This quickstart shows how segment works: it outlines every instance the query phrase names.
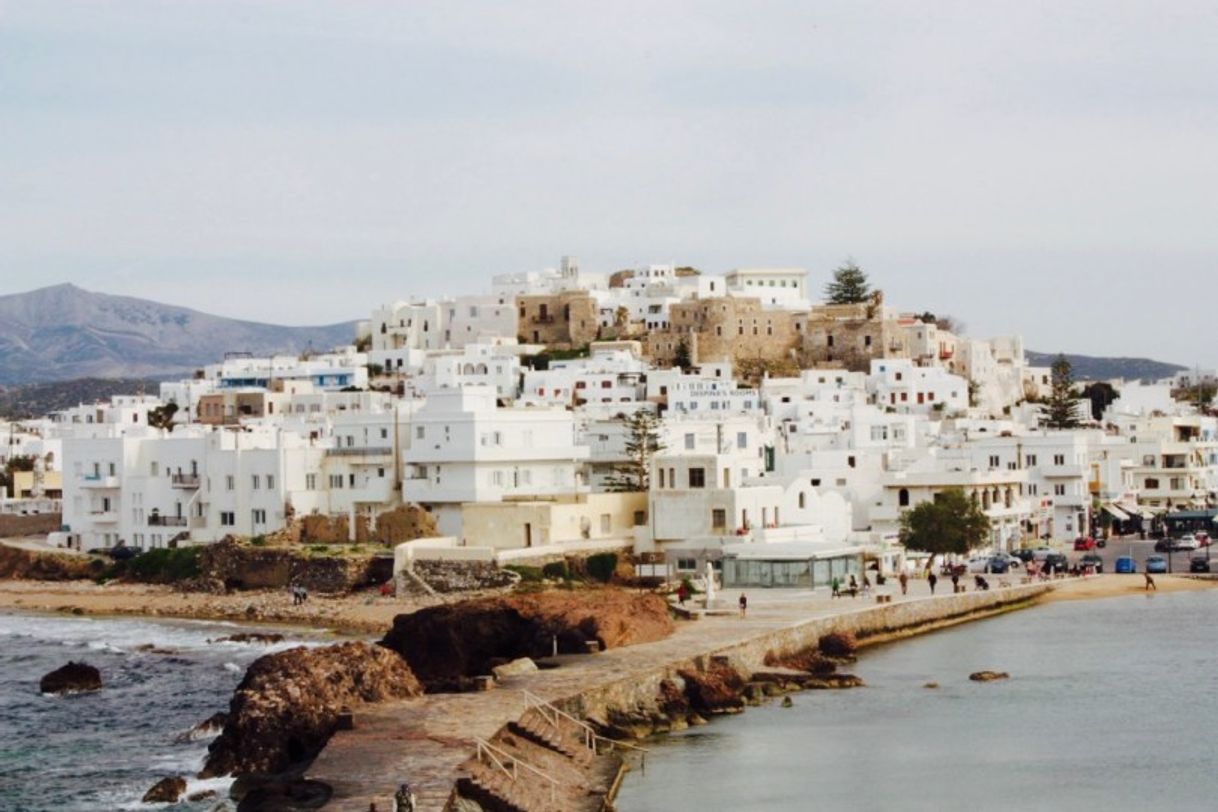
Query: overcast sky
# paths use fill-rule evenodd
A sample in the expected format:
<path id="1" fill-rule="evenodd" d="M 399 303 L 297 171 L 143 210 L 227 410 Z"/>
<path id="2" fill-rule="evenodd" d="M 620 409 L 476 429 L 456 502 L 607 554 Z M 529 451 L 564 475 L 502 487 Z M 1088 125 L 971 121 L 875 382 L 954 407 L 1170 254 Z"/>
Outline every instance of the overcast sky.
<path id="1" fill-rule="evenodd" d="M 70 3 L 0 0 L 0 294 L 68 281 L 93 290 L 142 296 L 229 316 L 300 325 L 364 317 L 382 300 L 485 290 L 492 274 L 555 266 L 561 254 L 575 254 L 589 271 L 673 260 L 716 273 L 740 266 L 804 266 L 818 291 L 841 259 L 852 255 L 897 308 L 953 314 L 976 336 L 1021 333 L 1034 350 L 1149 356 L 1185 364 L 1218 365 L 1212 317 L 1218 284 L 1218 11 L 1213 2 L 982 2 L 519 2 Z"/>

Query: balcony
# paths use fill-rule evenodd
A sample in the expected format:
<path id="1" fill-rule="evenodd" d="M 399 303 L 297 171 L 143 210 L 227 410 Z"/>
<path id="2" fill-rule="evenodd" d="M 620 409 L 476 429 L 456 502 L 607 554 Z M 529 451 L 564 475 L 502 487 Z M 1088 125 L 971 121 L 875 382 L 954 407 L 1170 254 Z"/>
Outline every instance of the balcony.
<path id="1" fill-rule="evenodd" d="M 111 524 L 118 522 L 118 513 L 114 510 L 108 510 L 100 509 L 90 511 L 89 517 L 91 521 L 97 524 Z"/>
<path id="2" fill-rule="evenodd" d="M 326 450 L 327 456 L 346 457 L 377 457 L 388 456 L 392 454 L 392 449 L 388 447 L 335 447 Z"/>
<path id="3" fill-rule="evenodd" d="M 536 316 L 532 317 L 531 322 L 534 324 L 553 324 L 556 320 L 552 314 L 541 314 Z"/>
<path id="4" fill-rule="evenodd" d="M 148 526 L 171 527 L 186 527 L 188 523 L 187 518 L 182 516 L 163 516 L 155 514 L 148 517 Z"/>
<path id="5" fill-rule="evenodd" d="M 116 489 L 120 487 L 119 477 L 113 475 L 103 476 L 99 474 L 82 475 L 81 482 L 82 487 L 94 489 Z"/>
<path id="6" fill-rule="evenodd" d="M 173 488 L 192 489 L 197 489 L 200 484 L 200 477 L 196 474 L 173 474 L 171 478 L 171 484 Z"/>

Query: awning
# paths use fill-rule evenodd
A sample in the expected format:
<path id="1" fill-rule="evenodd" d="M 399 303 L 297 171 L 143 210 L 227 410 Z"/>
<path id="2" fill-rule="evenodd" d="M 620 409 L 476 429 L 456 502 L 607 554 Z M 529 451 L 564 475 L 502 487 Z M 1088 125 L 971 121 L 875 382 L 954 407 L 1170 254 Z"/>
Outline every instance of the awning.
<path id="1" fill-rule="evenodd" d="M 1156 514 L 1154 512 L 1136 505 L 1132 505 L 1128 503 L 1119 503 L 1119 508 L 1123 510 L 1132 517 L 1140 517 L 1144 519 L 1154 519 Z"/>
<path id="2" fill-rule="evenodd" d="M 1131 518 L 1126 512 L 1122 510 L 1114 504 L 1104 504 L 1102 507 L 1103 510 L 1119 521 L 1127 521 Z"/>

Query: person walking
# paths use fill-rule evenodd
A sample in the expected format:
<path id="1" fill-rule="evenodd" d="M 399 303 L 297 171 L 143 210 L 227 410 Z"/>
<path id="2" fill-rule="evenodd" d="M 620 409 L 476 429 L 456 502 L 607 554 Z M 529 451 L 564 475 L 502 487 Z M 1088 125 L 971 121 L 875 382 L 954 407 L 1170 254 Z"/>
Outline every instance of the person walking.
<path id="1" fill-rule="evenodd" d="M 852 598 L 857 597 L 859 589 L 859 586 L 856 578 L 854 574 L 850 574 L 849 579 L 848 590 L 851 594 Z"/>
<path id="2" fill-rule="evenodd" d="M 1144 573 L 1145 583 L 1145 591 L 1157 591 L 1157 587 L 1153 578 L 1149 573 Z"/>
<path id="3" fill-rule="evenodd" d="M 960 592 L 959 583 L 959 575 L 954 569 L 951 576 L 951 580 L 953 587 L 953 594 Z"/>
<path id="4" fill-rule="evenodd" d="M 839 578 L 836 575 L 831 582 L 832 597 L 837 598 L 841 597 L 841 583 Z"/>
<path id="5" fill-rule="evenodd" d="M 869 577 L 864 573 L 862 581 L 862 593 L 864 597 L 868 596 L 871 591 L 871 583 Z"/>
<path id="6" fill-rule="evenodd" d="M 908 580 L 908 576 L 903 570 L 898 577 L 901 593 L 903 596 L 907 594 Z"/>
<path id="7" fill-rule="evenodd" d="M 677 590 L 678 603 L 683 606 L 688 598 L 688 589 L 684 581 L 682 581 Z"/>
<path id="8" fill-rule="evenodd" d="M 933 571 L 929 572 L 927 579 L 932 597 L 935 593 L 935 589 L 938 579 L 938 577 Z"/>
<path id="9" fill-rule="evenodd" d="M 393 798 L 393 812 L 415 812 L 416 806 L 416 798 L 412 788 L 409 783 L 402 783 Z"/>
<path id="10" fill-rule="evenodd" d="M 739 603 L 739 609 L 741 618 L 744 618 L 746 616 L 747 608 L 747 597 L 745 593 L 741 593 L 738 603 Z"/>

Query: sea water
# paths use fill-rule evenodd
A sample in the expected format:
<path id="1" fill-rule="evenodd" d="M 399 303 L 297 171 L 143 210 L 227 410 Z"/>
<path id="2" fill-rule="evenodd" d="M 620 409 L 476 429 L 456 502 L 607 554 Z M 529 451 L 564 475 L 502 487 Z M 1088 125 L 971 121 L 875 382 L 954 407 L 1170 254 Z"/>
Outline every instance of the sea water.
<path id="1" fill-rule="evenodd" d="M 637 766 L 628 774 L 616 805 L 620 811 L 695 809 L 716 810 L 1218 810 L 1218 590 L 1049 604 L 867 650 L 850 670 L 865 678 L 866 688 L 797 693 L 790 709 L 774 703 L 650 742 L 644 771 Z M 1010 680 L 972 683 L 967 675 L 984 669 L 1010 672 Z"/>
<path id="2" fill-rule="evenodd" d="M 251 628 L 235 624 L 0 613 L 0 810 L 7 812 L 148 809 L 139 799 L 160 778 L 180 775 L 188 779 L 188 794 L 212 788 L 218 796 L 210 801 L 175 806 L 174 810 L 211 810 L 227 798 L 228 779 L 201 781 L 194 778 L 203 763 L 209 738 L 185 738 L 190 729 L 218 711 L 226 711 L 231 695 L 250 662 L 263 654 L 317 641 L 314 636 L 272 645 L 209 641 Z M 39 678 L 71 660 L 84 661 L 100 669 L 104 687 L 98 692 L 52 697 L 39 693 Z M 171 654 L 139 651 L 148 644 Z"/>

